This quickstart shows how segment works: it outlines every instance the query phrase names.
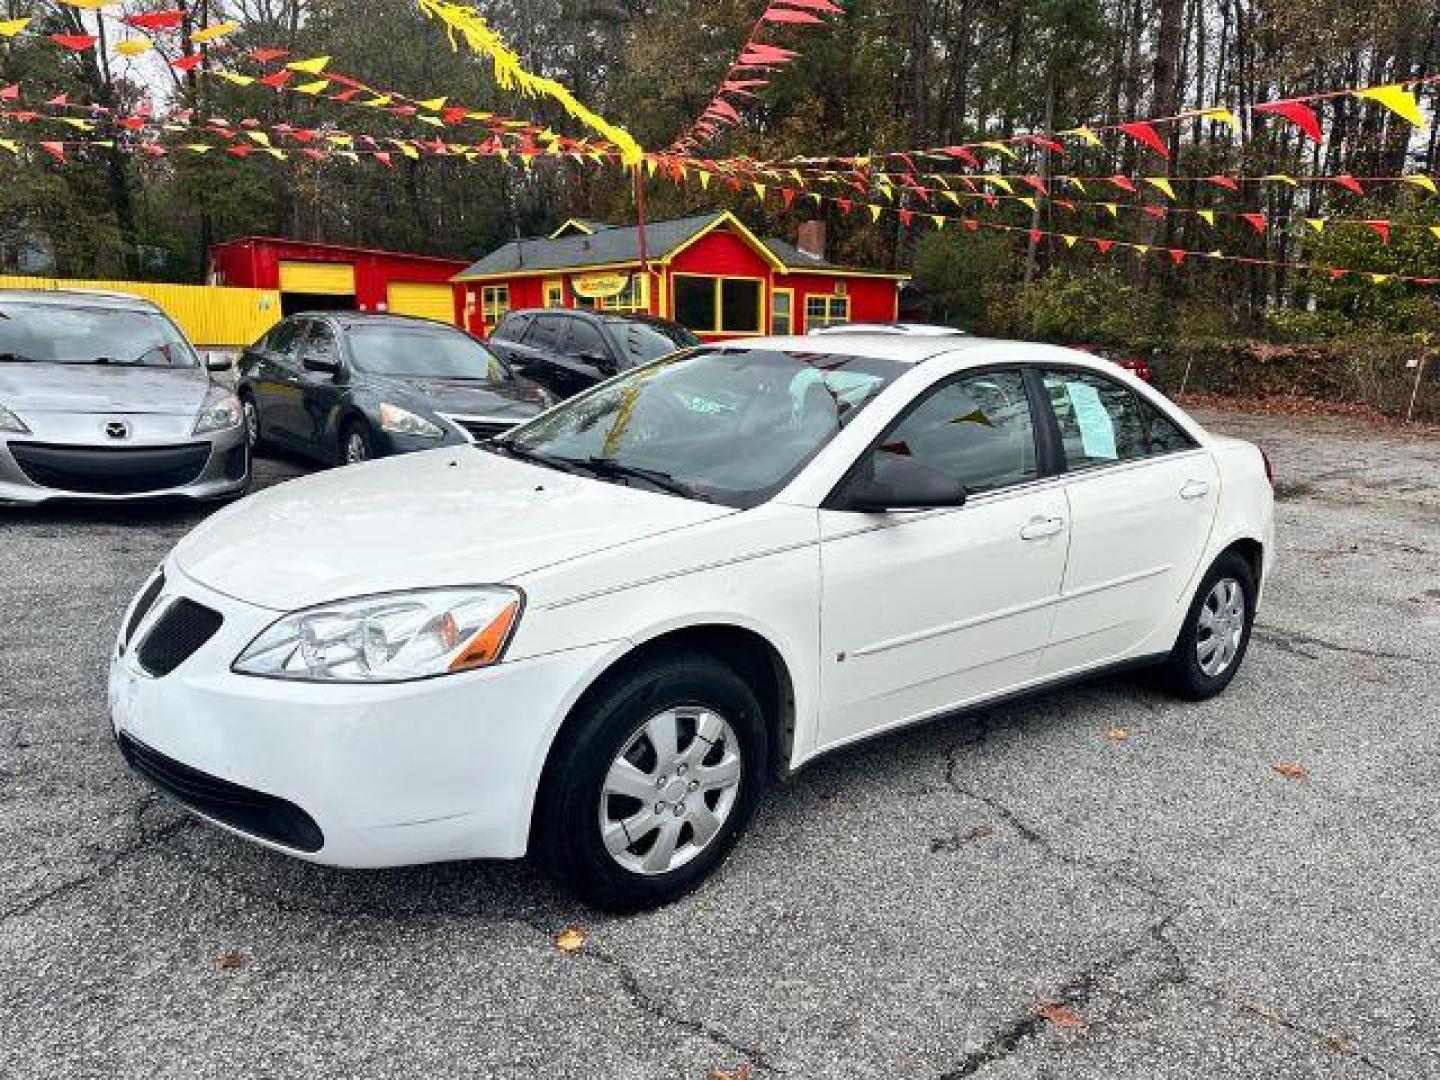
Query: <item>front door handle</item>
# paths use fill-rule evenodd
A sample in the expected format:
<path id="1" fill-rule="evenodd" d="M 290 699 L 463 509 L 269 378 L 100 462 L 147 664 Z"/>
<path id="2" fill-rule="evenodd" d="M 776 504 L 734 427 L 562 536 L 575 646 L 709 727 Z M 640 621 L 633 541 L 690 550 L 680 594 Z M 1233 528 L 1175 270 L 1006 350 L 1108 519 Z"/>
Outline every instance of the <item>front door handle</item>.
<path id="1" fill-rule="evenodd" d="M 1184 484 L 1180 491 L 1181 499 L 1192 500 L 1204 498 L 1210 490 L 1210 485 L 1207 481 L 1191 479 Z"/>
<path id="2" fill-rule="evenodd" d="M 1020 538 L 1027 541 L 1041 540 L 1057 534 L 1064 528 L 1064 519 L 1059 517 L 1042 518 L 1038 517 L 1033 519 L 1020 530 Z"/>

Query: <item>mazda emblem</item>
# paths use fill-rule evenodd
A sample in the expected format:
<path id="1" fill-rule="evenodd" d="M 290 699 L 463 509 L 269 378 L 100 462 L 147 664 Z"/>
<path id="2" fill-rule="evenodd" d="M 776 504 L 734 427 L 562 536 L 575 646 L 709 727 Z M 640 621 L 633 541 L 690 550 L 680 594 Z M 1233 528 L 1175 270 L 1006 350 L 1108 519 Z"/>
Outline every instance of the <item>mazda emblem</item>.
<path id="1" fill-rule="evenodd" d="M 107 436 L 113 439 L 126 439 L 130 433 L 129 425 L 123 421 L 117 420 L 112 420 L 105 424 L 104 431 Z"/>

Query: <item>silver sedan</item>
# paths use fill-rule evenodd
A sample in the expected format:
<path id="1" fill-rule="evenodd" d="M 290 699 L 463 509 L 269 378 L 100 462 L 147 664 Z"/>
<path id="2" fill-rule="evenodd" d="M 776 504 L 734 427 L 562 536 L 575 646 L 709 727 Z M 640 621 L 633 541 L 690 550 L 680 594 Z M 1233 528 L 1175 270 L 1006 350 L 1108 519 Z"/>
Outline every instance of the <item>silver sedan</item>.
<path id="1" fill-rule="evenodd" d="M 211 370 L 173 322 L 158 307 L 137 297 L 99 292 L 0 290 L 0 505 L 31 505 L 54 499 L 121 500 L 173 496 L 215 500 L 241 494 L 250 480 L 250 460 L 240 405 L 233 392 L 213 381 Z"/>

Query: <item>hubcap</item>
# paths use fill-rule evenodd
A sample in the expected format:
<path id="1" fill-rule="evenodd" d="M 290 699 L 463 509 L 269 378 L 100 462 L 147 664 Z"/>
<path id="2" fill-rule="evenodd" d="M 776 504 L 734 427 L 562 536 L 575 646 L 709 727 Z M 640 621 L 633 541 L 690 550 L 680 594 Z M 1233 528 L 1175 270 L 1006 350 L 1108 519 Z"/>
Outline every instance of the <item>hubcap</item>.
<path id="1" fill-rule="evenodd" d="M 601 838 L 608 852 L 626 870 L 645 875 L 662 874 L 688 863 L 715 839 L 732 810 L 738 793 L 742 771 L 741 753 L 731 725 L 716 712 L 699 706 L 670 708 L 650 718 L 635 731 L 612 762 L 603 783 L 598 807 Z"/>
<path id="2" fill-rule="evenodd" d="M 347 437 L 346 450 L 346 457 L 347 463 L 357 463 L 365 461 L 369 458 L 368 448 L 362 435 L 357 432 L 353 432 Z"/>
<path id="3" fill-rule="evenodd" d="M 1197 659 L 1202 671 L 1209 677 L 1216 677 L 1229 668 L 1238 653 L 1245 626 L 1246 614 L 1244 592 L 1239 582 L 1232 578 L 1222 578 L 1215 583 L 1200 610 L 1196 641 Z"/>

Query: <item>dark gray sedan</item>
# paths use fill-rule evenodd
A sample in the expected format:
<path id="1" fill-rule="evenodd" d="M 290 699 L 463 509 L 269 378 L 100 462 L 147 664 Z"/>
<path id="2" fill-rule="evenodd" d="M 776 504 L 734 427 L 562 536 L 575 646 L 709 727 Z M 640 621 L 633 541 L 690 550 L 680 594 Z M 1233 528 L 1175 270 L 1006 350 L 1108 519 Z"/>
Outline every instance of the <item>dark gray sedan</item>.
<path id="1" fill-rule="evenodd" d="M 240 404 L 234 393 L 213 381 L 210 370 L 174 323 L 157 306 L 134 296 L 82 291 L 0 290 L 0 504 L 35 504 L 54 499 L 121 500 L 175 495 L 201 499 L 230 498 L 243 492 L 250 478 L 250 458 Z"/>

